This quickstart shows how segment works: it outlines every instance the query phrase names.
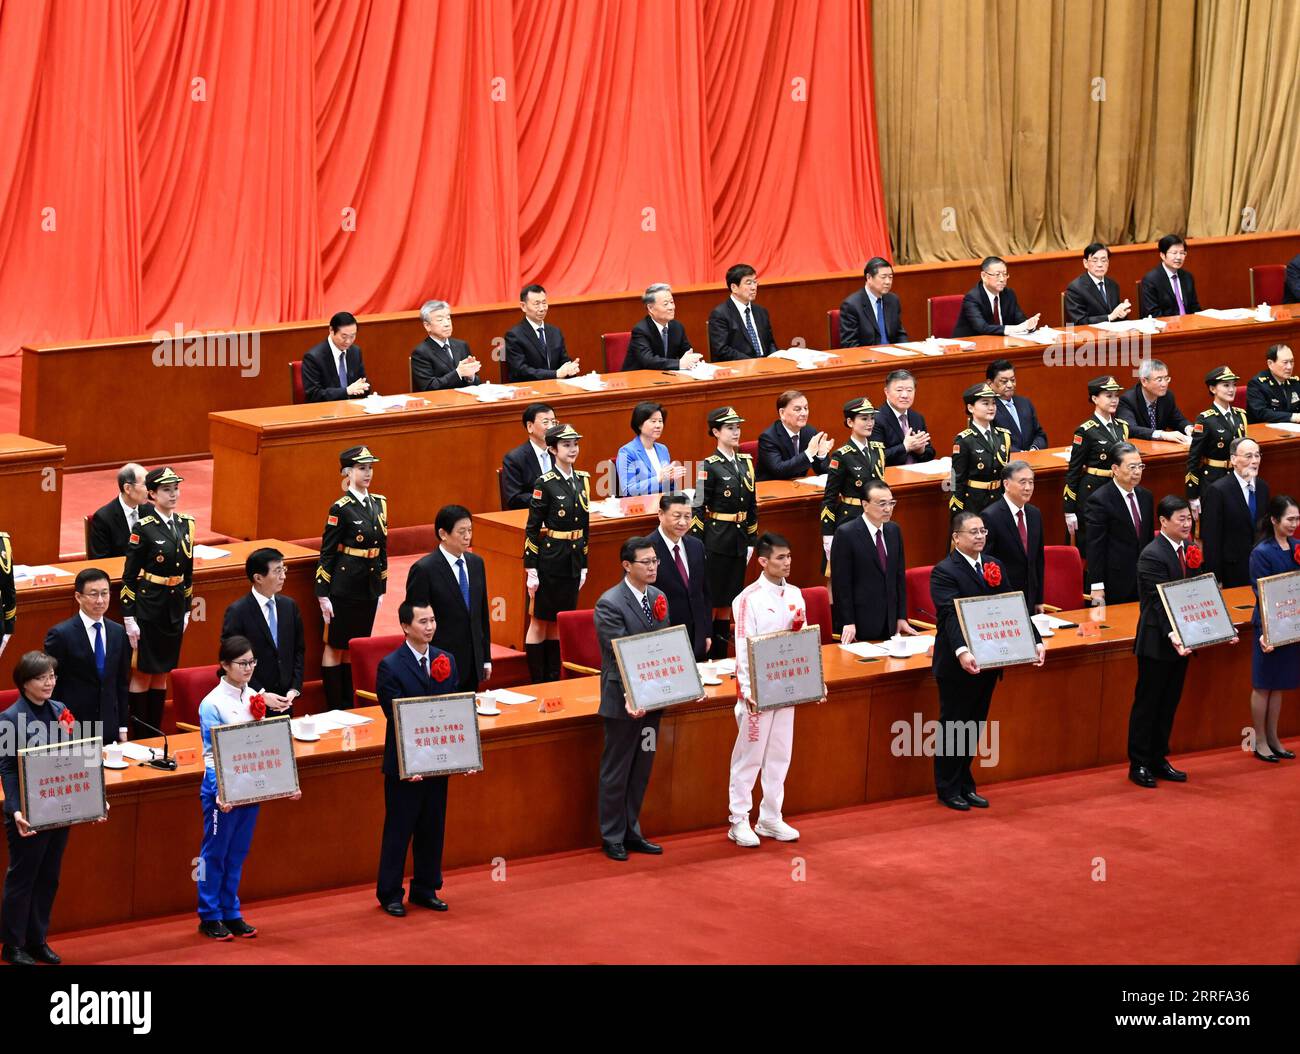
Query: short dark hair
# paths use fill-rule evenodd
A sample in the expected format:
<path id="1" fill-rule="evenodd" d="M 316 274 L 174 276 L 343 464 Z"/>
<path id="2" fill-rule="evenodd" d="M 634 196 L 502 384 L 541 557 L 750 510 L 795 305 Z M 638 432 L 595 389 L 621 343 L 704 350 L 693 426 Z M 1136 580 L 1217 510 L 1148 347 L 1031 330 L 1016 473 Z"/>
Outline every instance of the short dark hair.
<path id="1" fill-rule="evenodd" d="M 619 556 L 620 561 L 630 563 L 635 562 L 637 553 L 643 550 L 654 548 L 653 538 L 649 536 L 634 536 L 627 539 L 622 543 Z"/>
<path id="2" fill-rule="evenodd" d="M 981 261 L 980 268 L 981 271 L 986 271 L 991 267 L 997 264 L 1002 264 L 1006 266 L 1005 260 L 996 256 L 988 256 Z"/>
<path id="3" fill-rule="evenodd" d="M 1285 516 L 1289 508 L 1294 507 L 1300 508 L 1300 504 L 1293 498 L 1285 494 L 1279 494 L 1271 497 L 1263 523 L 1267 524 L 1273 520 L 1279 520 Z"/>
<path id="4" fill-rule="evenodd" d="M 755 548 L 755 558 L 762 557 L 769 557 L 774 549 L 779 548 L 791 549 L 790 542 L 783 536 L 773 532 L 765 532 L 758 538 Z"/>
<path id="5" fill-rule="evenodd" d="M 893 491 L 883 479 L 873 477 L 868 479 L 864 486 L 864 502 L 870 500 L 873 493 L 879 490 Z"/>
<path id="6" fill-rule="evenodd" d="M 399 624 L 404 627 L 412 625 L 414 620 L 414 613 L 417 608 L 428 608 L 432 611 L 432 605 L 429 603 L 419 603 L 408 600 L 403 600 L 398 607 L 398 616 Z"/>
<path id="7" fill-rule="evenodd" d="M 87 584 L 101 580 L 111 583 L 111 579 L 107 572 L 97 567 L 90 567 L 82 570 L 77 575 L 74 582 L 74 592 L 83 594 Z"/>
<path id="8" fill-rule="evenodd" d="M 659 511 L 663 512 L 673 505 L 682 504 L 691 505 L 691 498 L 681 491 L 661 494 L 659 501 Z"/>
<path id="9" fill-rule="evenodd" d="M 15 687 L 21 692 L 27 683 L 48 673 L 57 671 L 58 664 L 56 659 L 42 651 L 36 650 L 24 653 L 19 659 L 13 670 L 13 679 Z"/>
<path id="10" fill-rule="evenodd" d="M 1157 517 L 1163 519 L 1171 519 L 1176 513 L 1185 509 L 1190 509 L 1190 504 L 1183 496 L 1168 494 L 1161 498 L 1157 507 Z"/>
<path id="11" fill-rule="evenodd" d="M 1085 261 L 1091 257 L 1096 253 L 1103 250 L 1109 254 L 1108 246 L 1103 243 L 1097 242 L 1093 242 L 1084 248 L 1083 253 L 1083 258 Z"/>
<path id="12" fill-rule="evenodd" d="M 980 514 L 970 510 L 958 510 L 951 518 L 950 523 L 950 533 L 955 534 L 960 533 L 968 521 L 972 519 L 983 519 Z"/>
<path id="13" fill-rule="evenodd" d="M 1011 460 L 1003 467 L 1001 477 L 1004 481 L 1012 479 L 1015 474 L 1020 471 L 1026 469 L 1033 471 L 1032 465 L 1023 459 Z"/>
<path id="14" fill-rule="evenodd" d="M 741 263 L 733 265 L 726 271 L 725 280 L 729 290 L 732 285 L 738 285 L 746 278 L 752 276 L 756 276 L 756 270 L 750 265 Z"/>
<path id="15" fill-rule="evenodd" d="M 522 288 L 520 292 L 519 299 L 521 303 L 526 302 L 529 294 L 539 294 L 546 295 L 546 291 L 540 284 L 534 283 L 530 283 Z"/>
<path id="16" fill-rule="evenodd" d="M 1268 362 L 1276 362 L 1280 351 L 1289 349 L 1289 345 L 1282 343 L 1269 346 L 1266 354 Z M 119 481 L 119 486 L 121 485 Z"/>
<path id="17" fill-rule="evenodd" d="M 119 493 L 123 492 L 126 486 L 136 483 L 136 468 L 140 466 L 133 464 L 124 465 L 118 472 L 116 478 Z"/>
<path id="18" fill-rule="evenodd" d="M 1182 235 L 1168 234 L 1159 238 L 1158 247 L 1158 251 L 1160 255 L 1164 255 L 1173 247 L 1179 245 L 1186 247 L 1186 243 Z"/>
<path id="19" fill-rule="evenodd" d="M 439 509 L 435 517 L 435 535 L 440 538 L 442 532 L 451 533 L 461 520 L 468 519 L 472 520 L 472 512 L 467 508 L 458 504 L 448 504 Z"/>
<path id="20" fill-rule="evenodd" d="M 1009 370 L 1015 372 L 1015 366 L 1010 360 L 1003 358 L 992 361 L 986 369 L 986 379 L 991 381 L 1000 373 Z"/>
<path id="21" fill-rule="evenodd" d="M 783 392 L 777 398 L 776 405 L 778 412 L 782 410 L 793 401 L 798 398 L 804 397 L 804 393 L 798 390 L 791 389 Z"/>
<path id="22" fill-rule="evenodd" d="M 1117 464 L 1126 456 L 1131 453 L 1139 453 L 1138 449 L 1135 444 L 1126 441 L 1122 441 L 1113 444 L 1110 449 L 1112 464 Z"/>
<path id="23" fill-rule="evenodd" d="M 546 412 L 554 412 L 553 407 L 548 404 L 541 402 L 537 402 L 527 405 L 522 414 L 522 422 L 525 427 L 533 423 L 536 417 L 540 414 Z"/>
<path id="24" fill-rule="evenodd" d="M 250 582 L 253 581 L 255 575 L 265 575 L 269 573 L 270 565 L 274 562 L 284 560 L 284 553 L 272 547 L 264 547 L 254 550 L 247 558 L 245 564 L 246 575 Z"/>
<path id="25" fill-rule="evenodd" d="M 644 401 L 637 404 L 633 409 L 631 416 L 631 429 L 634 435 L 639 435 L 642 427 L 656 412 L 660 413 L 665 424 L 667 419 L 667 411 L 660 403 L 649 401 Z"/>
<path id="26" fill-rule="evenodd" d="M 911 372 L 905 369 L 896 369 L 889 372 L 886 376 L 884 382 L 884 387 L 887 388 L 895 381 L 908 380 L 915 382 L 915 377 Z"/>
<path id="27" fill-rule="evenodd" d="M 892 265 L 882 257 L 877 256 L 871 258 L 866 264 L 864 268 L 864 277 L 874 277 L 882 268 L 890 268 L 892 271 Z"/>
<path id="28" fill-rule="evenodd" d="M 241 635 L 236 634 L 222 638 L 220 643 L 218 658 L 219 662 L 224 664 L 233 662 L 245 654 L 253 651 L 253 645 L 249 639 Z"/>
<path id="29" fill-rule="evenodd" d="M 334 333 L 344 327 L 357 324 L 357 320 L 353 314 L 345 311 L 340 311 L 331 316 L 329 323 L 330 330 Z"/>

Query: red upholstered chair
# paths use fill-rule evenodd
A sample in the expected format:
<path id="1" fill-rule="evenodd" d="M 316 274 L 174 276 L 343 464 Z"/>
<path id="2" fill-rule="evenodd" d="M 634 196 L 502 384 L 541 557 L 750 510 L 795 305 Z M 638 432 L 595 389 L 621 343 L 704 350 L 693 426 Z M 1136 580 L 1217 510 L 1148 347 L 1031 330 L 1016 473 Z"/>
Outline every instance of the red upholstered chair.
<path id="1" fill-rule="evenodd" d="M 820 638 L 823 645 L 832 643 L 838 637 L 832 633 L 832 616 L 829 592 L 825 586 L 815 586 L 802 589 L 802 595 L 805 601 L 808 625 L 817 624 L 820 628 Z"/>
<path id="2" fill-rule="evenodd" d="M 290 361 L 289 367 L 291 376 L 291 395 L 293 404 L 302 404 L 306 402 L 305 391 L 302 376 L 302 365 L 301 360 Z"/>
<path id="3" fill-rule="evenodd" d="M 1083 607 L 1090 598 L 1083 593 L 1083 566 L 1081 554 L 1076 547 L 1067 545 L 1050 545 L 1044 547 L 1044 608 L 1050 611 L 1073 610 Z"/>
<path id="4" fill-rule="evenodd" d="M 740 442 L 739 452 L 750 456 L 753 460 L 757 461 L 758 453 L 758 440 Z"/>
<path id="5" fill-rule="evenodd" d="M 1285 292 L 1285 265 L 1279 264 L 1256 265 L 1249 268 L 1251 299 L 1252 308 L 1264 302 L 1275 306 L 1284 302 Z"/>
<path id="6" fill-rule="evenodd" d="M 1239 383 L 1236 388 L 1233 400 L 1233 406 L 1245 410 L 1247 405 L 1246 397 L 1247 395 L 1247 383 Z M 1241 379 L 1245 381 L 1246 377 Z"/>
<path id="7" fill-rule="evenodd" d="M 930 335 L 942 338 L 951 338 L 960 314 L 964 295 L 947 295 L 927 298 L 927 317 Z"/>
<path id="8" fill-rule="evenodd" d="M 832 350 L 841 348 L 839 333 L 840 323 L 840 308 L 827 311 L 828 321 L 828 341 L 827 348 Z"/>
<path id="9" fill-rule="evenodd" d="M 531 679 L 525 653 L 508 648 L 502 645 L 491 644 L 492 675 L 484 687 L 488 690 L 500 688 L 510 688 L 528 683 Z"/>
<path id="10" fill-rule="evenodd" d="M 204 698 L 217 686 L 220 675 L 220 666 L 214 662 L 203 666 L 175 669 L 169 674 L 171 698 L 173 702 L 172 714 L 176 731 L 199 731 L 199 707 Z M 145 738 L 152 734 L 145 730 Z"/>
<path id="11" fill-rule="evenodd" d="M 602 334 L 602 342 L 605 364 L 605 372 L 610 373 L 621 371 L 626 357 L 631 335 L 630 331 Z"/>
<path id="12" fill-rule="evenodd" d="M 918 566 L 906 569 L 906 585 L 908 621 L 916 628 L 935 630 L 937 622 L 936 607 L 930 593 L 930 577 L 933 565 Z"/>
<path id="13" fill-rule="evenodd" d="M 601 656 L 594 622 L 594 609 L 559 612 L 558 624 L 563 680 L 570 675 L 585 676 L 600 674 Z"/>
<path id="14" fill-rule="evenodd" d="M 18 693 L 17 689 L 8 689 L 10 690 L 0 691 L 0 711 L 6 709 L 16 701 L 18 697 Z"/>
<path id="15" fill-rule="evenodd" d="M 378 665 L 383 658 L 402 644 L 405 637 L 401 634 L 352 639 L 349 650 L 352 663 L 353 689 L 358 701 L 365 705 L 377 705 L 378 701 L 375 689 Z"/>

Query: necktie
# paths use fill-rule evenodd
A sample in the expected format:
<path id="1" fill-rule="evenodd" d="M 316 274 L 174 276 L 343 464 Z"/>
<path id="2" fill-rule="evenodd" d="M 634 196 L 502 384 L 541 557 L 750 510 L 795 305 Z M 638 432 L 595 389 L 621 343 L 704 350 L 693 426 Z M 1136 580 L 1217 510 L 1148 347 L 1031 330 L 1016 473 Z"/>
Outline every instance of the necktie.
<path id="1" fill-rule="evenodd" d="M 348 384 L 345 352 L 339 354 L 338 361 L 338 375 L 341 387 L 346 391 Z"/>
<path id="2" fill-rule="evenodd" d="M 419 657 L 420 670 L 425 681 L 429 681 L 428 662 L 427 654 Z"/>
<path id="3" fill-rule="evenodd" d="M 1023 509 L 1019 509 L 1016 514 L 1018 531 L 1021 544 L 1026 553 L 1028 553 L 1028 539 L 1027 526 L 1025 521 Z"/>
<path id="4" fill-rule="evenodd" d="M 978 577 L 983 581 L 983 574 L 982 561 L 977 560 L 974 566 L 975 572 Z"/>
<path id="5" fill-rule="evenodd" d="M 673 548 L 673 552 L 675 563 L 684 584 L 689 584 L 689 577 L 685 563 L 680 550 L 680 544 L 675 544 Z"/>
<path id="6" fill-rule="evenodd" d="M 993 320 L 995 325 L 1001 325 L 1002 322 L 1000 314 L 999 297 L 995 295 L 993 298 Z"/>
<path id="7" fill-rule="evenodd" d="M 1154 402 L 1147 402 L 1146 407 L 1151 429 L 1154 430 L 1156 427 L 1156 406 Z"/>
<path id="8" fill-rule="evenodd" d="M 470 596 L 469 585 L 463 558 L 458 558 L 457 563 L 458 579 L 460 591 L 467 610 L 470 608 Z"/>
<path id="9" fill-rule="evenodd" d="M 134 531 L 138 522 L 138 511 L 134 508 L 130 510 L 128 517 L 128 524 L 130 529 Z"/>
<path id="10" fill-rule="evenodd" d="M 1140 541 L 1142 534 L 1142 523 L 1141 516 L 1136 501 L 1134 493 L 1130 492 L 1128 495 L 1128 501 L 1133 522 L 1137 536 Z"/>
<path id="11" fill-rule="evenodd" d="M 800 449 L 800 437 L 799 433 L 791 434 L 791 441 L 795 453 L 799 453 Z"/>
<path id="12" fill-rule="evenodd" d="M 664 353 L 665 357 L 669 357 L 669 350 L 668 327 L 664 326 L 662 329 L 662 337 L 664 348 Z"/>
<path id="13" fill-rule="evenodd" d="M 901 434 L 906 439 L 910 434 L 911 428 L 906 413 L 899 413 L 898 418 Z M 915 456 L 911 451 L 907 451 L 904 461 L 905 464 L 913 464 L 916 460 Z"/>
<path id="14" fill-rule="evenodd" d="M 1108 309 L 1110 308 L 1109 299 L 1103 282 L 1099 281 L 1097 284 L 1100 296 L 1103 303 Z"/>
<path id="15" fill-rule="evenodd" d="M 1187 564 L 1184 550 L 1184 546 L 1180 543 L 1178 547 L 1178 554 L 1182 575 L 1185 579 L 1187 572 Z"/>
<path id="16" fill-rule="evenodd" d="M 648 592 L 641 597 L 641 602 L 644 615 L 648 624 L 653 626 L 655 622 L 651 606 L 649 601 Z"/>
<path id="17" fill-rule="evenodd" d="M 881 344 L 888 343 L 889 339 L 885 324 L 883 309 L 883 301 L 880 299 L 875 299 L 876 317 L 876 322 L 878 330 L 878 339 Z"/>
<path id="18" fill-rule="evenodd" d="M 1004 400 L 1003 405 L 1012 419 L 1018 432 L 1022 429 L 1021 423 L 1013 401 L 1011 400 Z"/>
<path id="19" fill-rule="evenodd" d="M 439 346 L 448 359 L 451 363 L 453 367 L 456 365 L 454 355 L 453 355 L 449 344 L 440 344 Z"/>
<path id="20" fill-rule="evenodd" d="M 1178 275 L 1175 274 L 1171 276 L 1171 284 L 1175 294 L 1178 310 L 1180 316 L 1186 313 Z"/>
<path id="21" fill-rule="evenodd" d="M 278 622 L 273 598 L 266 599 L 266 609 L 269 629 L 274 644 L 278 647 Z"/>
<path id="22" fill-rule="evenodd" d="M 875 530 L 875 542 L 876 552 L 882 571 L 887 569 L 887 553 L 883 537 L 883 528 Z"/>
<path id="23" fill-rule="evenodd" d="M 539 455 L 539 457 L 542 473 L 543 475 L 551 470 L 551 460 L 548 452 L 544 452 Z"/>
<path id="24" fill-rule="evenodd" d="M 101 678 L 105 672 L 106 662 L 104 643 L 102 635 L 102 624 L 99 622 L 94 622 L 95 635 L 94 646 L 94 657 L 97 671 Z"/>
<path id="25" fill-rule="evenodd" d="M 757 335 L 756 330 L 753 324 L 751 307 L 747 305 L 745 311 L 745 325 L 749 339 L 755 350 L 758 357 L 762 357 L 762 348 Z"/>
<path id="26" fill-rule="evenodd" d="M 544 327 L 536 328 L 536 334 L 541 346 L 544 351 L 547 349 Z"/>
<path id="27" fill-rule="evenodd" d="M 1254 525 L 1257 519 L 1257 508 L 1254 484 L 1250 484 L 1247 489 L 1248 495 L 1248 506 L 1252 525 Z"/>

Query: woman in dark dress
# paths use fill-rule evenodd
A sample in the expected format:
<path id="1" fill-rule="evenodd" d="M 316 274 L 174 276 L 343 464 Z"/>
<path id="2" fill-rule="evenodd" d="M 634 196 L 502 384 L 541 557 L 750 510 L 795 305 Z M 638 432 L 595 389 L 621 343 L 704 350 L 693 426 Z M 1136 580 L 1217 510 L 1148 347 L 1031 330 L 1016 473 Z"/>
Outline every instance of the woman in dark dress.
<path id="1" fill-rule="evenodd" d="M 1264 525 L 1264 537 L 1252 551 L 1249 568 L 1252 588 L 1256 591 L 1256 608 L 1252 620 L 1256 633 L 1253 655 L 1251 707 L 1255 736 L 1255 758 L 1273 764 L 1282 759 L 1294 759 L 1296 755 L 1282 746 L 1277 732 L 1283 691 L 1300 687 L 1300 642 L 1275 648 L 1263 642 L 1258 597 L 1258 579 L 1300 570 L 1300 553 L 1295 535 L 1300 523 L 1300 509 L 1293 498 L 1278 494 L 1270 502 Z"/>

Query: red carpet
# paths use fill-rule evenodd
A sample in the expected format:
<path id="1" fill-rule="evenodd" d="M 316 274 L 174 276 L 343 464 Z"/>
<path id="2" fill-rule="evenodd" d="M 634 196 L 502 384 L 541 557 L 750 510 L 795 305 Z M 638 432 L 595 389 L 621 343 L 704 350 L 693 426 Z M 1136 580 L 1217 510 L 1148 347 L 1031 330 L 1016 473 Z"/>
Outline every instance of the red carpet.
<path id="1" fill-rule="evenodd" d="M 1235 750 L 1184 758 L 1192 781 L 1147 791 L 1129 784 L 1121 767 L 993 786 L 991 810 L 957 815 L 927 797 L 792 819 L 803 833 L 799 843 L 740 850 L 725 839 L 725 827 L 665 840 L 666 855 L 616 864 L 595 851 L 507 863 L 505 881 L 495 881 L 488 866 L 449 874 L 444 894 L 453 907 L 445 916 L 414 908 L 405 920 L 382 915 L 368 886 L 246 906 L 246 915 L 264 931 L 257 939 L 214 945 L 196 936 L 194 915 L 56 938 L 54 945 L 70 963 L 228 963 L 1296 963 L 1300 947 L 1295 911 L 1300 853 L 1300 761 L 1267 766 Z M 1093 881 L 1099 858 L 1105 859 L 1106 881 Z M 802 860 L 805 880 L 791 877 Z M 253 853 L 275 851 L 255 841 Z"/>

